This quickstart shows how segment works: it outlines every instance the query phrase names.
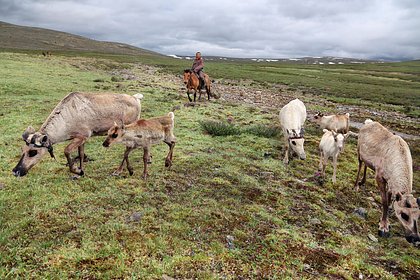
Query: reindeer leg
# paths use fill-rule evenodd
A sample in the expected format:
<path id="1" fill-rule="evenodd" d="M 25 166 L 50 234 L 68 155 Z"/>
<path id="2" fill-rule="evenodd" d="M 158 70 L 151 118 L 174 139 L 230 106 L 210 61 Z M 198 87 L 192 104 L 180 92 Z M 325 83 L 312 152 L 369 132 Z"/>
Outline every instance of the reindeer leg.
<path id="1" fill-rule="evenodd" d="M 366 181 L 366 177 L 367 167 L 365 163 L 364 168 L 364 170 L 362 179 L 360 183 L 358 184 L 361 186 L 365 186 Z"/>
<path id="2" fill-rule="evenodd" d="M 134 151 L 134 148 L 128 148 L 131 149 L 127 152 L 126 153 L 125 161 L 126 161 L 127 168 L 129 172 L 129 174 L 131 177 L 134 173 L 133 167 L 130 165 L 129 160 L 129 152 L 130 154 L 133 149 Z"/>
<path id="3" fill-rule="evenodd" d="M 143 179 L 146 180 L 148 175 L 147 168 L 147 164 L 149 157 L 149 147 L 144 147 L 143 150 L 144 151 L 143 158 L 144 167 L 143 174 Z"/>
<path id="4" fill-rule="evenodd" d="M 71 153 L 77 149 L 79 148 L 79 146 L 83 145 L 86 140 L 86 138 L 84 137 L 79 137 L 77 138 L 73 138 L 69 145 L 65 148 L 64 152 L 65 156 L 66 156 L 70 171 L 71 172 L 79 175 L 82 176 L 84 175 L 84 171 L 82 169 L 74 167 L 74 159 L 71 158 Z"/>
<path id="5" fill-rule="evenodd" d="M 359 183 L 360 172 L 363 164 L 362 159 L 361 161 L 359 157 L 358 162 L 359 160 L 358 170 L 356 178 L 356 181 L 354 186 L 356 191 L 360 190 L 359 189 L 360 184 Z"/>
<path id="6" fill-rule="evenodd" d="M 320 158 L 318 170 L 320 172 L 324 171 L 323 170 L 323 154 L 322 150 L 319 150 L 319 154 Z"/>
<path id="7" fill-rule="evenodd" d="M 289 149 L 289 144 L 287 139 L 285 140 L 286 142 L 285 148 L 286 152 L 285 150 L 285 155 L 283 161 L 284 164 L 288 164 L 289 160 L 289 155 L 288 157 Z"/>
<path id="8" fill-rule="evenodd" d="M 337 161 L 338 155 L 334 155 L 333 158 L 333 177 L 332 179 L 334 185 L 336 182 L 336 175 Z"/>
<path id="9" fill-rule="evenodd" d="M 378 235 L 381 237 L 390 237 L 389 225 L 388 216 L 388 210 L 390 201 L 388 200 L 389 196 L 386 187 L 386 182 L 382 175 L 382 174 L 381 170 L 376 170 L 376 174 L 375 178 L 378 185 L 378 189 L 379 189 L 381 194 L 382 208 L 382 216 L 381 220 L 379 224 Z"/>
<path id="10" fill-rule="evenodd" d="M 134 150 L 134 148 L 126 147 L 126 149 L 124 153 L 123 159 L 118 169 L 113 172 L 112 174 L 113 176 L 117 176 L 121 174 L 124 168 L 124 163 L 127 162 L 127 168 L 129 171 L 130 175 L 134 174 L 132 169 L 130 165 L 131 171 L 131 173 L 128 165 L 128 157 L 132 150 Z"/>
<path id="11" fill-rule="evenodd" d="M 78 147 L 79 159 L 79 167 L 82 172 L 84 167 L 84 165 L 83 167 L 84 163 L 85 156 L 84 151 L 84 143 L 82 144 Z"/>
<path id="12" fill-rule="evenodd" d="M 169 147 L 169 151 L 167 156 L 165 160 L 165 167 L 171 168 L 170 167 L 172 166 L 172 161 L 173 151 L 175 144 L 175 142 L 165 142 Z"/>

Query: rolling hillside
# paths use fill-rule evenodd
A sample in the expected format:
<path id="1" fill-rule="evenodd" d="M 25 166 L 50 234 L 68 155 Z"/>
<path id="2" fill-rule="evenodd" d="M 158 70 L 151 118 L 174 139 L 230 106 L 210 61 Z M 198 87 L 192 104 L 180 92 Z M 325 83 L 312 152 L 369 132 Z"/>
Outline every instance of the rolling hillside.
<path id="1" fill-rule="evenodd" d="M 68 33 L 40 28 L 15 25 L 3 22 L 0 21 L 0 49 L 36 50 L 47 51 L 80 51 L 106 53 L 114 54 L 135 55 L 153 54 L 158 55 L 160 54 L 151 51 L 120 43 L 99 41 Z"/>

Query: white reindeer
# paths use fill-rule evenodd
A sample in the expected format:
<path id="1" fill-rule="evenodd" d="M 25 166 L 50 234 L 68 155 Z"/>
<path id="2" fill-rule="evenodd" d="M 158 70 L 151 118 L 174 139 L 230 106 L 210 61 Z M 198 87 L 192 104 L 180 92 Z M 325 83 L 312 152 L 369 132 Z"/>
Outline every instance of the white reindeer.
<path id="1" fill-rule="evenodd" d="M 285 147 L 286 151 L 283 161 L 287 165 L 289 161 L 289 150 L 291 147 L 291 151 L 296 153 L 300 159 L 305 160 L 306 156 L 303 145 L 304 145 L 304 132 L 303 125 L 307 117 L 306 108 L 303 102 L 297 99 L 291 101 L 287 104 L 280 110 L 279 117 L 280 123 L 283 131 Z"/>
<path id="2" fill-rule="evenodd" d="M 325 129 L 323 129 L 324 134 L 323 135 L 320 142 L 319 147 L 320 158 L 319 169 L 322 173 L 322 174 L 325 179 L 325 171 L 328 159 L 331 158 L 333 159 L 333 175 L 332 180 L 335 185 L 336 181 L 336 172 L 338 156 L 344 149 L 344 143 L 350 134 L 345 134 L 339 133 Z"/>

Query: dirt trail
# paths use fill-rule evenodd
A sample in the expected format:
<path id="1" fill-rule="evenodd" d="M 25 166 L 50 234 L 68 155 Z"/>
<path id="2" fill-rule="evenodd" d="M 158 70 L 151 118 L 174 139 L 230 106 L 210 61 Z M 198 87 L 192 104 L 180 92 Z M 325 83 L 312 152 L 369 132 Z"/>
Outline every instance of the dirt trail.
<path id="1" fill-rule="evenodd" d="M 419 120 L 394 111 L 381 111 L 370 108 L 358 106 L 340 104 L 326 100 L 318 96 L 303 93 L 299 90 L 291 89 L 284 85 L 276 85 L 269 89 L 247 85 L 235 84 L 231 81 L 224 83 L 218 83 L 214 85 L 215 90 L 222 92 L 222 100 L 238 103 L 244 103 L 256 106 L 262 109 L 276 112 L 291 100 L 295 98 L 299 98 L 303 100 L 307 106 L 309 120 L 318 111 L 313 108 L 323 108 L 323 113 L 327 112 L 331 113 L 335 112 L 344 113 L 349 112 L 352 120 L 349 125 L 358 130 L 362 126 L 364 121 L 368 118 L 378 121 L 390 128 L 390 131 L 406 139 L 413 140 L 420 140 L 420 133 L 416 128 L 419 124 Z"/>
<path id="2" fill-rule="evenodd" d="M 292 99 L 299 98 L 303 100 L 307 106 L 309 120 L 320 109 L 325 113 L 344 113 L 349 112 L 351 116 L 351 121 L 350 126 L 358 130 L 362 125 L 365 119 L 369 118 L 380 122 L 389 128 L 396 134 L 406 139 L 413 140 L 420 140 L 419 120 L 395 111 L 381 111 L 367 107 L 339 104 L 325 99 L 319 96 L 305 93 L 298 89 L 291 89 L 286 85 L 276 84 L 264 87 L 256 84 L 251 80 L 243 80 L 239 81 L 223 79 L 215 82 L 212 86 L 214 92 L 221 94 L 221 99 L 229 102 L 245 104 L 251 105 L 272 113 L 277 114 L 280 108 L 286 104 Z M 144 87 L 159 88 L 163 90 L 175 90 L 187 100 L 185 87 L 180 76 L 164 73 L 158 68 L 152 66 L 136 64 L 134 68 L 130 69 L 125 69 L 113 70 L 110 74 L 119 76 L 125 80 L 135 80 Z M 207 96 L 203 93 L 203 97 Z"/>

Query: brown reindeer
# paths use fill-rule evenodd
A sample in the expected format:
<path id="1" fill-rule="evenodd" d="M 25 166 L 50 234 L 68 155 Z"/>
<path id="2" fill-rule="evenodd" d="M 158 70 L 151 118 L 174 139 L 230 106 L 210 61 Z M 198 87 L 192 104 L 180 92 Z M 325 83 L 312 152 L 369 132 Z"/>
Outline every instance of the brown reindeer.
<path id="1" fill-rule="evenodd" d="M 132 96 L 124 94 L 72 92 L 60 101 L 43 124 L 37 133 L 32 127 L 28 127 L 22 136 L 25 143 L 22 149 L 22 154 L 19 162 L 13 170 L 14 176 L 25 176 L 32 167 L 40 161 L 47 152 L 54 158 L 53 145 L 59 143 L 70 140 L 70 142 L 64 151 L 71 172 L 80 175 L 84 175 L 83 166 L 85 158 L 84 149 L 84 145 L 88 138 L 92 136 L 105 134 L 113 124 L 113 120 L 120 118 L 123 111 L 124 113 L 124 123 L 130 123 L 138 119 L 141 109 L 140 101 L 144 95 L 138 94 Z M 75 158 L 71 158 L 71 152 L 78 151 L 79 155 L 80 167 L 75 166 Z"/>
<path id="2" fill-rule="evenodd" d="M 121 121 L 121 126 L 116 123 L 109 129 L 107 137 L 103 143 L 103 147 L 108 147 L 114 143 L 123 143 L 126 147 L 123 160 L 117 170 L 112 175 L 119 175 L 123 170 L 125 162 L 130 175 L 133 175 L 133 169 L 129 162 L 128 158 L 130 153 L 137 148 L 143 148 L 143 160 L 144 164 L 143 177 L 145 180 L 147 176 L 147 164 L 150 157 L 150 150 L 151 146 L 159 143 L 162 141 L 169 146 L 169 151 L 165 161 L 165 167 L 171 167 L 172 163 L 173 150 L 175 145 L 176 139 L 173 133 L 174 125 L 174 113 L 170 111 L 167 115 L 159 117 L 147 119 L 142 119 L 125 126 Z"/>
<path id="3" fill-rule="evenodd" d="M 419 205 L 420 203 L 420 198 L 415 199 L 412 193 L 413 174 L 412 167 L 412 159 L 409 147 L 405 141 L 399 136 L 393 134 L 380 124 L 367 119 L 358 134 L 358 154 L 359 166 L 355 185 L 357 189 L 366 182 L 366 166 L 375 171 L 375 178 L 381 195 L 382 209 L 382 217 L 379 226 L 378 234 L 383 237 L 387 237 L 390 235 L 389 231 L 388 210 L 390 206 L 394 208 L 396 216 L 404 228 L 407 241 L 411 243 L 420 242 L 420 237 L 418 227 L 418 220 L 420 213 Z M 358 182 L 360 173 L 363 163 L 365 164 L 363 177 L 360 183 Z"/>
<path id="4" fill-rule="evenodd" d="M 199 92 L 199 100 L 201 100 L 201 94 L 200 83 L 198 75 L 190 69 L 185 69 L 187 70 L 184 70 L 183 78 L 184 84 L 186 84 L 188 98 L 191 103 L 193 101 L 192 100 L 190 96 L 190 92 L 193 91 L 194 93 L 194 102 L 196 102 L 196 93 Z M 204 73 L 203 72 L 204 77 L 205 87 L 208 98 L 208 100 L 210 100 L 211 92 L 211 82 L 208 75 Z"/>
<path id="5" fill-rule="evenodd" d="M 350 114 L 348 113 L 341 115 L 337 115 L 339 114 L 326 116 L 320 113 L 316 113 L 313 118 L 313 121 L 319 125 L 321 129 L 326 129 L 340 133 L 345 134 L 349 132 L 349 122 Z"/>

